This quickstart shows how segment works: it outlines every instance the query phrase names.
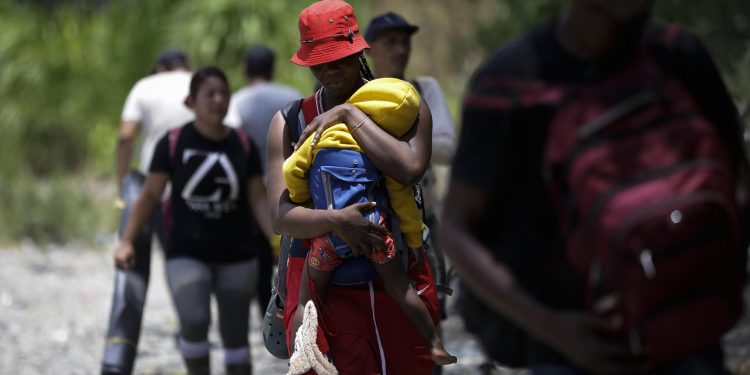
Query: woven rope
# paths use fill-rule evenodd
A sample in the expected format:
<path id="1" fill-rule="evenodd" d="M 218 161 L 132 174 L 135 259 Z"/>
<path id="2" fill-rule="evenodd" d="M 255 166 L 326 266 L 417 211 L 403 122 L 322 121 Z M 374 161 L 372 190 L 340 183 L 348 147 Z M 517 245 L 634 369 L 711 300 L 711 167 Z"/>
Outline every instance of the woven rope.
<path id="1" fill-rule="evenodd" d="M 311 368 L 317 375 L 337 375 L 338 371 L 331 362 L 329 362 L 326 355 L 321 352 L 317 345 L 318 321 L 318 315 L 313 301 L 308 301 L 304 309 L 303 321 L 297 332 L 294 345 L 295 350 L 290 359 L 290 365 L 287 375 L 299 375 L 307 373 Z"/>

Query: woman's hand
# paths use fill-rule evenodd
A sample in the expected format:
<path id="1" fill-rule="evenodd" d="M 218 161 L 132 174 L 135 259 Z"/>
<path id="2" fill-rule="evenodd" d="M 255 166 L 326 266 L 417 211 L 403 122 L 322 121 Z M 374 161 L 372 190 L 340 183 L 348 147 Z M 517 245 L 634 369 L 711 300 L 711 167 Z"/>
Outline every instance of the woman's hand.
<path id="1" fill-rule="evenodd" d="M 131 269 L 135 267 L 136 260 L 134 248 L 131 242 L 126 241 L 122 241 L 116 250 L 114 255 L 116 267 L 123 269 Z"/>
<path id="2" fill-rule="evenodd" d="M 299 139 L 295 146 L 295 150 L 310 136 L 312 135 L 311 147 L 314 147 L 319 140 L 323 131 L 333 125 L 341 123 L 347 123 L 347 121 L 352 121 L 351 116 L 355 107 L 348 103 L 344 103 L 334 107 L 327 111 L 317 116 L 305 127 L 300 135 Z"/>
<path id="3" fill-rule="evenodd" d="M 365 202 L 352 205 L 337 211 L 333 228 L 333 232 L 341 238 L 352 250 L 355 256 L 361 255 L 371 252 L 373 248 L 385 248 L 386 245 L 383 237 L 389 234 L 386 229 L 365 219 L 362 215 L 376 208 L 375 202 Z"/>

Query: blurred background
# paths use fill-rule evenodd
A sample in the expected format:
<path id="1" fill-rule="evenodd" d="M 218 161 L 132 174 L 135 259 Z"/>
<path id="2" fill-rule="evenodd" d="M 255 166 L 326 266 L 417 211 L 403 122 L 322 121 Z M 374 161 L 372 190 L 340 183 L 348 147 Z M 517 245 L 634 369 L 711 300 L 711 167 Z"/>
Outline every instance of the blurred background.
<path id="1" fill-rule="evenodd" d="M 0 0 L 0 178 L 0 243 L 13 243 L 26 238 L 38 243 L 90 242 L 114 230 L 117 212 L 111 208 L 114 197 L 113 175 L 115 142 L 121 109 L 128 91 L 137 80 L 150 72 L 156 55 L 164 46 L 183 46 L 195 67 L 216 63 L 229 73 L 233 91 L 242 86 L 241 59 L 248 44 L 265 43 L 278 51 L 276 79 L 308 93 L 313 86 L 311 73 L 287 61 L 298 45 L 296 15 L 311 1 L 291 0 Z M 422 28 L 414 37 L 408 76 L 433 75 L 439 80 L 458 119 L 460 99 L 470 74 L 488 53 L 516 35 L 554 14 L 565 0 L 383 0 L 371 2 L 352 0 L 363 27 L 372 15 L 394 9 Z M 680 23 L 699 36 L 716 59 L 746 123 L 750 118 L 750 3 L 746 0 L 658 0 L 655 19 Z"/>
<path id="2" fill-rule="evenodd" d="M 310 72 L 287 61 L 298 46 L 297 16 L 310 0 L 0 0 L 0 254 L 0 353 L 0 373 L 53 373 L 94 374 L 101 352 L 112 283 L 111 257 L 119 212 L 114 207 L 114 151 L 123 103 L 134 82 L 151 72 L 157 53 L 166 46 L 180 46 L 188 53 L 192 66 L 218 65 L 228 73 L 233 92 L 244 84 L 241 71 L 242 58 L 248 45 L 263 43 L 277 50 L 276 80 L 310 94 L 314 84 Z M 408 76 L 432 75 L 440 82 L 460 128 L 460 101 L 471 73 L 488 54 L 512 38 L 554 15 L 566 0 L 348 0 L 355 8 L 362 28 L 373 15 L 392 9 L 421 28 L 414 36 Z M 750 0 L 657 0 L 654 19 L 678 23 L 699 36 L 718 64 L 746 126 L 750 125 Z M 177 374 L 181 368 L 175 347 L 167 344 L 176 322 L 163 286 L 155 286 L 147 304 L 138 373 Z M 750 322 L 747 318 L 726 340 L 730 366 L 735 373 L 750 374 Z M 446 373 L 472 373 L 482 361 L 475 343 L 462 334 L 461 322 L 450 320 L 446 335 L 455 335 L 450 347 L 464 362 Z M 266 356 L 254 326 L 253 356 Z M 283 373 L 286 364 L 266 359 L 273 368 Z M 160 358 L 162 352 L 171 357 L 165 363 Z"/>

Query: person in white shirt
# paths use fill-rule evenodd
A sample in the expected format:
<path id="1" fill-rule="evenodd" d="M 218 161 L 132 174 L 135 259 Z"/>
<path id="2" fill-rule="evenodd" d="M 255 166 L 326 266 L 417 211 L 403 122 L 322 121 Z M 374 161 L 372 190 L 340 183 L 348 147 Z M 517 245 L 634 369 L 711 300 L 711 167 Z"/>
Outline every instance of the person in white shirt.
<path id="1" fill-rule="evenodd" d="M 117 148 L 117 186 L 121 188 L 124 177 L 130 167 L 133 155 L 133 148 L 140 133 L 141 136 L 140 149 L 138 153 L 138 172 L 147 173 L 156 143 L 169 129 L 183 125 L 193 119 L 194 115 L 185 105 L 184 101 L 187 96 L 191 75 L 186 57 L 182 51 L 170 48 L 163 51 L 157 61 L 155 73 L 138 81 L 131 90 L 127 98 L 123 109 Z"/>
<path id="2" fill-rule="evenodd" d="M 118 192 L 117 207 L 123 210 L 120 225 L 120 236 L 122 234 L 149 167 L 156 143 L 172 128 L 183 125 L 193 120 L 194 114 L 184 103 L 188 95 L 191 75 L 186 54 L 179 49 L 169 48 L 161 52 L 156 62 L 154 73 L 138 81 L 127 96 L 122 114 L 116 153 L 116 184 Z M 132 374 L 140 332 L 143 310 L 150 272 L 151 240 L 155 232 L 163 246 L 165 239 L 161 210 L 156 210 L 134 245 L 139 262 L 137 267 L 127 270 L 120 268 L 116 269 L 112 303 L 103 358 L 101 364 L 101 374 Z M 136 160 L 139 167 L 131 171 L 131 166 Z M 138 153 L 134 152 L 137 145 Z"/>

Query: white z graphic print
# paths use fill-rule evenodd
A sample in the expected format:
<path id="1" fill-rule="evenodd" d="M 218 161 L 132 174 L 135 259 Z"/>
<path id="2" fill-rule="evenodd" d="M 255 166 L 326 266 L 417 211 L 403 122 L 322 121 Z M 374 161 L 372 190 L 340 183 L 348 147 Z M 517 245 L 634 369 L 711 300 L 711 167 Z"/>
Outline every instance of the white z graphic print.
<path id="1" fill-rule="evenodd" d="M 202 213 L 209 218 L 220 218 L 223 213 L 234 212 L 237 208 L 237 199 L 239 195 L 239 181 L 235 170 L 226 154 L 222 152 L 209 152 L 193 149 L 186 149 L 183 154 L 183 164 L 187 164 L 192 157 L 202 157 L 203 161 L 195 171 L 185 185 L 180 195 L 185 200 L 190 210 Z M 196 191 L 201 184 L 216 185 L 215 190 L 209 194 L 200 195 Z M 211 173 L 218 164 L 223 174 Z M 206 181 L 209 176 L 213 176 L 213 181 Z"/>

